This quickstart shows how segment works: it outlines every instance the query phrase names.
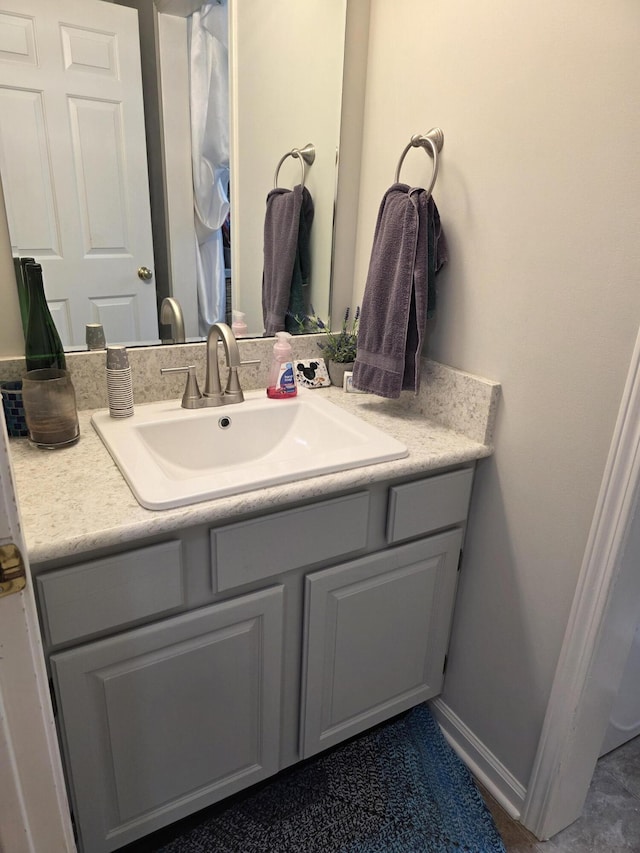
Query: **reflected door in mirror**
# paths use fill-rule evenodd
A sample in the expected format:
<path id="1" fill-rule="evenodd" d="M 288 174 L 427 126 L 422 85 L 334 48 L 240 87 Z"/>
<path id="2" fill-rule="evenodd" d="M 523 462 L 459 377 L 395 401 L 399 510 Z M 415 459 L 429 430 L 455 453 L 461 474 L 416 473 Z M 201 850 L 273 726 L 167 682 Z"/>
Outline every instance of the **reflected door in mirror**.
<path id="1" fill-rule="evenodd" d="M 65 347 L 84 347 L 86 323 L 102 323 L 108 342 L 158 341 L 155 282 L 137 275 L 140 267 L 154 268 L 151 232 L 137 20 L 136 11 L 96 0 L 0 0 L 0 164 L 14 255 L 31 255 L 42 265 L 47 299 Z"/>

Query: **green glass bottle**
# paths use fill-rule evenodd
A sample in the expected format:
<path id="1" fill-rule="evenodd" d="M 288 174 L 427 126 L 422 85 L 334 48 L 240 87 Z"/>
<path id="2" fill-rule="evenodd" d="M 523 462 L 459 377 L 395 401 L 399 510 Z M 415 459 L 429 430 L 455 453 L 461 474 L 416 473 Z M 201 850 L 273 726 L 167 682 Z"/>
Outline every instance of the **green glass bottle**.
<path id="1" fill-rule="evenodd" d="M 61 341 L 46 300 L 44 290 L 41 265 L 36 263 L 26 263 L 23 268 L 26 275 L 29 303 L 27 327 L 25 338 L 25 350 L 26 366 L 28 371 L 43 368 L 51 368 L 66 369 L 66 361 Z"/>
<path id="2" fill-rule="evenodd" d="M 23 335 L 26 337 L 28 317 L 28 293 L 26 280 L 26 276 L 24 272 L 24 266 L 28 263 L 35 263 L 35 259 L 31 257 L 13 257 L 16 281 L 18 291 L 20 312 L 23 331 Z"/>

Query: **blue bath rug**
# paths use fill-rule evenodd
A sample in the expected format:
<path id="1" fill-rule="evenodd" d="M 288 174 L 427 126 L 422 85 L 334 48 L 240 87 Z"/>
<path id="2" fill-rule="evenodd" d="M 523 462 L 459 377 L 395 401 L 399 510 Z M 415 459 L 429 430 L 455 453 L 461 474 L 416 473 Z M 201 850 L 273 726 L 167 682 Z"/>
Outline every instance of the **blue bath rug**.
<path id="1" fill-rule="evenodd" d="M 400 717 L 281 774 L 270 781 L 215 807 L 215 813 L 201 813 L 199 822 L 168 843 L 166 833 L 161 846 L 148 847 L 160 853 L 419 853 L 506 853 L 501 838 L 468 769 L 449 746 L 426 705 L 421 705 Z"/>

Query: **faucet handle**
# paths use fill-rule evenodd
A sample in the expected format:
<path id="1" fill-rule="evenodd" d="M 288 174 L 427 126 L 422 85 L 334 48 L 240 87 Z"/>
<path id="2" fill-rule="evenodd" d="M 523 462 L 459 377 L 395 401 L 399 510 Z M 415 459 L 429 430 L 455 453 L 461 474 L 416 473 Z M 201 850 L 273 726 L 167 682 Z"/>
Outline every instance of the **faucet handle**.
<path id="1" fill-rule="evenodd" d="M 161 374 L 187 373 L 187 381 L 181 404 L 184 408 L 190 409 L 197 408 L 201 406 L 202 395 L 199 388 L 196 375 L 196 368 L 194 364 L 189 366 L 170 368 L 161 368 Z"/>
<path id="2" fill-rule="evenodd" d="M 239 381 L 238 372 L 238 367 L 232 365 L 229 369 L 227 383 L 223 397 L 225 403 L 239 403 L 244 401 L 244 395 Z"/>
<path id="3" fill-rule="evenodd" d="M 244 401 L 244 395 L 239 380 L 237 366 L 230 366 L 229 371 L 226 388 L 224 394 L 225 401 L 229 403 L 238 403 Z M 260 359 L 242 361 L 238 364 L 242 365 L 259 364 Z"/>

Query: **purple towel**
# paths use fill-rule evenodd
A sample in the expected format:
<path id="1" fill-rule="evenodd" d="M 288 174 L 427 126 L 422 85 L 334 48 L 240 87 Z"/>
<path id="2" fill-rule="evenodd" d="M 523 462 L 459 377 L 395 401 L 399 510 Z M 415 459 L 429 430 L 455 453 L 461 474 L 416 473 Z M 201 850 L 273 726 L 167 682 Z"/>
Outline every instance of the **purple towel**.
<path id="1" fill-rule="evenodd" d="M 447 258 L 445 241 L 436 205 L 423 188 L 412 188 L 404 184 L 394 184 L 385 193 L 379 210 L 361 313 L 357 352 L 353 373 L 353 387 L 389 398 L 398 398 L 402 390 L 420 390 L 420 361 L 427 317 L 432 315 L 435 307 L 435 275 Z"/>
<path id="2" fill-rule="evenodd" d="M 264 230 L 264 262 L 262 288 L 263 319 L 265 330 L 264 334 L 270 336 L 285 329 L 285 320 L 290 299 L 299 244 L 301 217 L 310 225 L 313 218 L 313 204 L 308 190 L 300 185 L 296 185 L 292 190 L 277 188 L 270 191 L 267 197 Z"/>

